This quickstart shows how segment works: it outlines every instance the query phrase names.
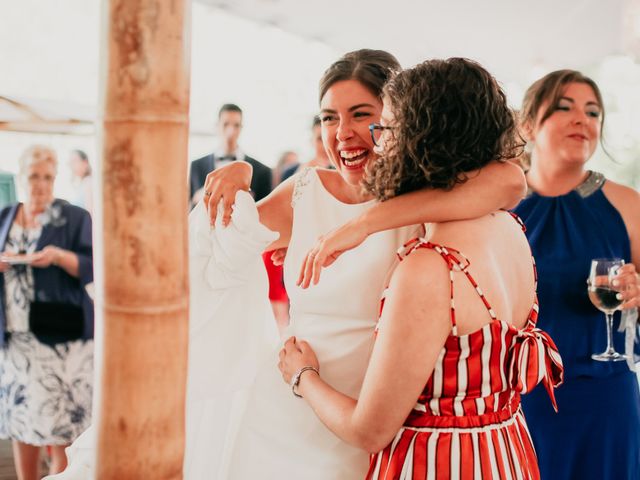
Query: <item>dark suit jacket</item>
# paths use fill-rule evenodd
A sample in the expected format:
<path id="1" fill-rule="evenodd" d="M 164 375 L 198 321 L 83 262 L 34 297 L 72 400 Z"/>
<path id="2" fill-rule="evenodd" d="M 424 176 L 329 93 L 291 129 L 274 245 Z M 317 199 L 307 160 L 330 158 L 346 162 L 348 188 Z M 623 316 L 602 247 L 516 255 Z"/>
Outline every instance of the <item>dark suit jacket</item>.
<path id="1" fill-rule="evenodd" d="M 53 204 L 56 214 L 51 222 L 43 227 L 35 250 L 39 251 L 47 245 L 54 245 L 73 252 L 77 255 L 79 262 L 79 278 L 73 277 L 62 269 L 54 266 L 43 268 L 33 268 L 35 301 L 68 303 L 82 308 L 84 319 L 83 339 L 93 338 L 94 328 L 94 310 L 93 303 L 83 287 L 93 281 L 92 242 L 92 230 L 90 214 L 84 209 L 74 206 L 63 200 L 56 199 Z M 9 231 L 15 219 L 19 204 L 14 204 L 0 210 L 0 251 L 4 251 Z M 5 304 L 4 274 L 0 274 L 0 345 L 3 344 L 6 325 Z"/>
<path id="2" fill-rule="evenodd" d="M 253 192 L 255 200 L 259 201 L 271 192 L 272 184 L 272 174 L 271 169 L 260 162 L 246 155 L 244 160 L 252 165 L 253 169 L 253 174 L 251 184 L 251 189 Z M 207 174 L 214 170 L 214 155 L 211 154 L 191 162 L 190 171 L 190 198 L 192 198 L 195 192 L 204 186 Z"/>

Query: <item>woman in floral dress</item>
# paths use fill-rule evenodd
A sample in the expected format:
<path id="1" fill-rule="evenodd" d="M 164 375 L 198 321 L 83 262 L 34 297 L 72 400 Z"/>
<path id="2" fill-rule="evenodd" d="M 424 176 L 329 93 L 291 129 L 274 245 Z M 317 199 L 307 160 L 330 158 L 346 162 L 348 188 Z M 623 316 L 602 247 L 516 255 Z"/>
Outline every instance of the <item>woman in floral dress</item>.
<path id="1" fill-rule="evenodd" d="M 40 479 L 40 447 L 49 445 L 51 456 L 50 473 L 62 471 L 66 465 L 64 450 L 90 423 L 93 363 L 93 305 L 84 288 L 93 279 L 91 221 L 89 212 L 52 197 L 57 170 L 56 154 L 47 147 L 35 146 L 28 149 L 21 158 L 19 177 L 26 193 L 26 201 L 5 207 L 0 213 L 0 295 L 1 301 L 0 312 L 0 437 L 12 439 L 16 469 L 21 480 Z"/>

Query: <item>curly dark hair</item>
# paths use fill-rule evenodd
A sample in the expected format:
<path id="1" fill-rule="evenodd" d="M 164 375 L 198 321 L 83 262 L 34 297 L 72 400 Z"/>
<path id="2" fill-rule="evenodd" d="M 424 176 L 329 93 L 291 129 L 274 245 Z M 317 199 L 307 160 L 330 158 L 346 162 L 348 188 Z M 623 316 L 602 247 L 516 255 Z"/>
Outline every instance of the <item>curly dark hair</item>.
<path id="1" fill-rule="evenodd" d="M 364 181 L 364 187 L 379 199 L 384 200 L 403 193 L 425 188 L 451 189 L 468 178 L 467 173 L 478 169 L 495 160 L 505 160 L 514 156 L 521 143 L 517 141 L 517 129 L 513 113 L 507 104 L 506 96 L 494 78 L 479 63 L 463 58 L 451 58 L 446 60 L 432 60 L 424 62 L 395 76 L 384 89 L 384 100 L 395 118 L 391 133 L 393 139 L 383 155 L 373 163 Z"/>

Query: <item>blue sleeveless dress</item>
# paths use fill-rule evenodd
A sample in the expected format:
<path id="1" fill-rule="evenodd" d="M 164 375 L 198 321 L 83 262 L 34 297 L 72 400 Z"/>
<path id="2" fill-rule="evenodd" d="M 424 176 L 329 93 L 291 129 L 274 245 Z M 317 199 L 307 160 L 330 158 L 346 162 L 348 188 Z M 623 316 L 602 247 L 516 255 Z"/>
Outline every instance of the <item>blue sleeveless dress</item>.
<path id="1" fill-rule="evenodd" d="M 545 197 L 533 192 L 514 209 L 527 226 L 527 236 L 537 263 L 539 279 L 538 288 L 540 308 L 538 326 L 553 338 L 563 359 L 565 382 L 555 391 L 559 412 L 554 413 L 544 389 L 539 387 L 522 398 L 522 404 L 538 456 L 542 480 L 640 480 L 640 396 L 636 374 L 630 371 L 626 362 L 599 362 L 591 359 L 591 354 L 604 351 L 607 343 L 604 315 L 592 305 L 588 298 L 586 284 L 592 258 L 619 257 L 630 262 L 630 239 L 621 216 L 603 194 L 604 176 L 592 171 L 588 178 L 575 190 L 565 195 L 554 197 Z M 617 331 L 620 316 L 618 312 L 614 321 L 614 344 L 617 351 L 624 352 L 624 333 Z"/>

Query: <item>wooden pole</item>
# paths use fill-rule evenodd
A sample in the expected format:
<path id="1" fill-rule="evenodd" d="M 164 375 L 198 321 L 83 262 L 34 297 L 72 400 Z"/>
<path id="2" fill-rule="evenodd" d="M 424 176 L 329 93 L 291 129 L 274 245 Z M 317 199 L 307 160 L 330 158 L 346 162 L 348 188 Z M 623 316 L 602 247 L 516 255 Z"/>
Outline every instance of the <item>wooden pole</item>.
<path id="1" fill-rule="evenodd" d="M 102 318 L 100 346 L 102 371 L 97 404 L 98 446 L 96 475 L 99 480 L 148 479 L 182 479 L 185 392 L 187 364 L 188 316 L 187 188 L 186 165 L 188 134 L 190 23 L 190 0 L 103 0 L 103 50 L 105 59 L 102 70 L 103 125 L 102 150 L 102 200 L 97 216 L 96 242 L 102 242 L 97 297 L 98 318 Z"/>

